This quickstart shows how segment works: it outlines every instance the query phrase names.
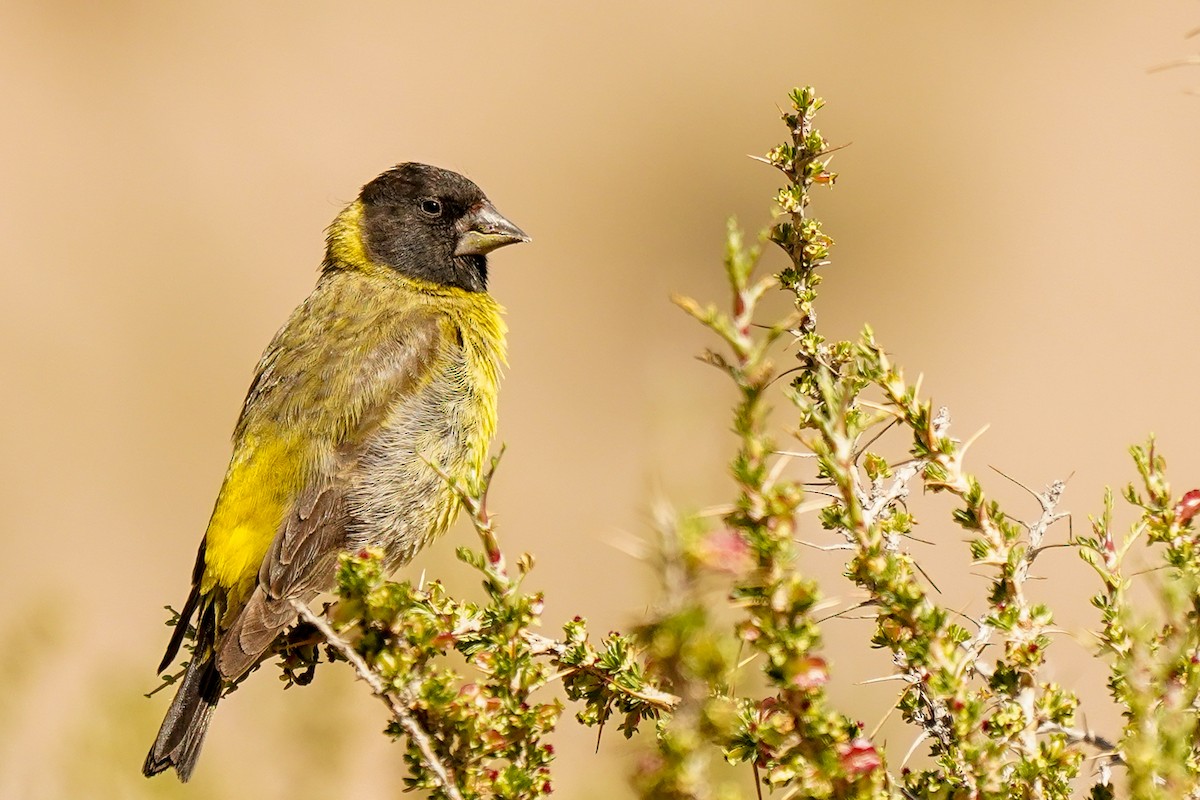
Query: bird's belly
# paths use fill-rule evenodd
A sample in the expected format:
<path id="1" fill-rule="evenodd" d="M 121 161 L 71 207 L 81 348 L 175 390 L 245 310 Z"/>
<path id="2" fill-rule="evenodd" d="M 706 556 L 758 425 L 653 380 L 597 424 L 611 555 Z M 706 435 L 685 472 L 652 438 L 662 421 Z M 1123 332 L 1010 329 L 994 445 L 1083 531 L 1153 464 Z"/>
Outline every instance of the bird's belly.
<path id="1" fill-rule="evenodd" d="M 397 404 L 354 470 L 349 494 L 351 523 L 349 541 L 350 548 L 376 547 L 382 549 L 389 569 L 409 561 L 428 542 L 445 532 L 457 514 L 459 501 L 440 471 L 457 481 L 469 478 L 483 463 L 494 423 L 494 402 L 465 379 L 457 368 L 430 382 L 417 394 Z"/>

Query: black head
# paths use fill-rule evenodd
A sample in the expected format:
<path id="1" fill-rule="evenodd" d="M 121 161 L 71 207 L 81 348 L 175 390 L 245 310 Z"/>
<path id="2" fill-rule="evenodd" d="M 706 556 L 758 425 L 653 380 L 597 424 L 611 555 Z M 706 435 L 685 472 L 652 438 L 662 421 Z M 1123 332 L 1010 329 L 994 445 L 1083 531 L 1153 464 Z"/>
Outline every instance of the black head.
<path id="1" fill-rule="evenodd" d="M 370 258 L 408 276 L 476 292 L 485 291 L 487 282 L 486 253 L 500 246 L 529 240 L 524 233 L 501 215 L 473 182 L 459 174 L 424 164 L 405 163 L 388 170 L 362 188 L 359 198 L 363 207 L 363 241 Z"/>

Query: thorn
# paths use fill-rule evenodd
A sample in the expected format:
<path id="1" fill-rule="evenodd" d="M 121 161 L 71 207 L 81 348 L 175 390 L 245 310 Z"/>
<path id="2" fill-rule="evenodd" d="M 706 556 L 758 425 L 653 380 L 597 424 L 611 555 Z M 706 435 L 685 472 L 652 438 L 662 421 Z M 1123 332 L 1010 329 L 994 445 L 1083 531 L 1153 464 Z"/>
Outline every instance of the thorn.
<path id="1" fill-rule="evenodd" d="M 901 762 L 901 768 L 903 769 L 907 764 L 919 745 L 926 740 L 929 736 L 926 732 L 922 731 L 917 737 Z"/>
<path id="2" fill-rule="evenodd" d="M 1001 476 L 1024 490 L 1036 499 L 1041 499 L 1040 495 L 1025 484 L 1004 472 L 997 467 L 989 464 L 989 468 Z"/>
<path id="3" fill-rule="evenodd" d="M 814 453 L 785 450 L 774 450 L 772 454 L 783 456 L 787 456 L 793 458 L 815 458 L 818 456 Z"/>
<path id="4" fill-rule="evenodd" d="M 870 679 L 859 681 L 857 685 L 870 685 L 893 681 L 908 681 L 903 675 L 888 675 Z M 872 738 L 874 737 L 874 733 L 871 734 Z"/>
<path id="5" fill-rule="evenodd" d="M 1148 74 L 1156 73 L 1183 66 L 1187 66 L 1200 65 L 1200 55 L 1194 55 L 1161 64 L 1147 69 Z"/>
<path id="6" fill-rule="evenodd" d="M 820 158 L 830 155 L 834 153 L 852 146 L 853 142 L 850 141 L 843 144 L 828 148 L 827 148 L 816 155 Z"/>
<path id="7" fill-rule="evenodd" d="M 920 566 L 920 564 L 914 560 L 912 563 L 930 584 L 937 594 L 942 594 L 942 592 L 938 586 L 924 568 Z"/>
<path id="8" fill-rule="evenodd" d="M 646 543 L 622 531 L 621 534 L 606 541 L 606 543 L 611 547 L 621 553 L 640 561 L 647 560 L 651 555 L 650 550 L 646 545 Z"/>
<path id="9" fill-rule="evenodd" d="M 784 469 L 791 460 L 789 456 L 783 455 L 778 458 L 768 474 L 766 479 L 763 485 L 765 489 L 769 488 L 775 484 Z"/>
<path id="10" fill-rule="evenodd" d="M 738 662 L 735 670 L 740 670 L 745 666 L 751 663 L 759 657 L 759 653 L 755 653 Z"/>
<path id="11" fill-rule="evenodd" d="M 856 463 L 863 453 L 885 434 L 894 426 L 899 423 L 899 418 L 893 417 L 881 430 L 858 449 L 854 456 L 854 460 Z"/>
<path id="12" fill-rule="evenodd" d="M 853 612 L 866 607 L 877 605 L 874 600 L 865 600 L 835 613 L 822 618 L 816 619 L 815 623 L 819 625 L 833 619 L 839 618 L 846 614 Z M 861 618 L 846 618 L 849 619 L 868 619 L 871 617 L 863 617 Z"/>
<path id="13" fill-rule="evenodd" d="M 990 427 L 990 423 L 984 425 L 963 444 L 960 449 L 960 453 L 964 456 L 969 449 Z"/>
<path id="14" fill-rule="evenodd" d="M 723 517 L 735 511 L 736 507 L 732 504 L 721 504 L 707 507 L 696 512 L 696 516 L 703 517 Z"/>
<path id="15" fill-rule="evenodd" d="M 796 509 L 796 515 L 802 515 L 826 508 L 829 504 L 824 501 L 810 501 L 800 504 Z"/>
<path id="16" fill-rule="evenodd" d="M 898 420 L 903 417 L 903 412 L 893 405 L 885 405 L 866 400 L 859 398 L 856 403 L 861 407 L 885 413 L 894 417 Z"/>
<path id="17" fill-rule="evenodd" d="M 867 737 L 873 741 L 876 739 L 879 732 L 895 710 L 894 704 L 884 715 Z"/>
<path id="18" fill-rule="evenodd" d="M 844 544 L 822 545 L 806 540 L 797 539 L 796 542 L 801 545 L 823 552 L 831 552 L 853 550 L 855 549 L 854 545 L 846 543 Z"/>

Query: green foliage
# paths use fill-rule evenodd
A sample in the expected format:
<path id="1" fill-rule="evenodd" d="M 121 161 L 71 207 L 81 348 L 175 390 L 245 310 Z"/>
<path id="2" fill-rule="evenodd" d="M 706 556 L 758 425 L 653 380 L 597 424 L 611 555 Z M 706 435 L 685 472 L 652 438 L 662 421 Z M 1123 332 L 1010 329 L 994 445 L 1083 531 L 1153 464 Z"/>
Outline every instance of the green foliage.
<path id="1" fill-rule="evenodd" d="M 769 357 L 771 346 L 790 332 L 796 340 L 800 369 L 792 384 L 803 427 L 810 427 L 836 391 L 848 390 L 852 383 L 836 384 L 829 376 L 851 362 L 849 348 L 828 345 L 815 329 L 816 268 L 824 265 L 832 242 L 806 214 L 812 184 L 832 185 L 835 176 L 826 169 L 827 144 L 811 123 L 822 102 L 809 88 L 792 92 L 792 109 L 782 115 L 791 139 L 770 151 L 765 160 L 784 174 L 790 183 L 776 196 L 783 214 L 765 237 L 787 252 L 792 265 L 777 276 L 753 280 L 761 249 L 745 247 L 737 227 L 730 225 L 725 265 L 733 300 L 729 314 L 678 297 L 678 304 L 721 337 L 732 352 L 727 356 L 709 353 L 706 359 L 731 377 L 739 393 L 732 425 L 741 442 L 730 468 L 738 493 L 731 512 L 722 519 L 727 550 L 741 548 L 747 556 L 747 570 L 730 576 L 727 595 L 740 614 L 732 626 L 743 647 L 756 655 L 767 694 L 739 694 L 732 662 L 706 683 L 721 690 L 738 709 L 737 724 L 728 730 L 693 724 L 693 730 L 680 730 L 692 720 L 707 719 L 712 694 L 685 661 L 669 662 L 660 672 L 683 699 L 668 731 L 677 741 L 712 741 L 732 763 L 750 761 L 761 784 L 809 797 L 875 797 L 893 790 L 880 754 L 854 721 L 830 707 L 824 688 L 828 677 L 815 610 L 820 597 L 817 586 L 799 572 L 796 547 L 797 513 L 805 492 L 797 481 L 781 479 L 772 463 L 777 451 L 767 421 L 766 391 L 779 375 Z M 664 747 L 650 783 L 662 796 L 705 797 L 705 782 L 695 778 L 706 762 L 694 753 L 680 758 L 673 747 Z M 796 312 L 786 319 L 756 327 L 753 313 L 766 291 L 781 284 L 795 295 Z M 833 476 L 834 463 L 818 452 L 821 475 Z M 862 425 L 867 417 L 856 413 L 838 417 L 843 424 Z M 827 527 L 838 527 L 842 521 L 837 513 L 822 518 Z M 654 621 L 649 629 L 653 636 L 672 618 Z M 684 586 L 694 595 L 695 577 L 685 574 Z M 718 637 L 718 632 L 689 631 L 695 638 Z M 680 680 L 698 685 L 680 692 Z"/>
<path id="2" fill-rule="evenodd" d="M 775 197 L 781 213 L 764 238 L 780 246 L 791 263 L 772 278 L 753 279 L 759 248 L 745 248 L 739 230 L 730 227 L 725 265 L 734 298 L 728 313 L 679 298 L 677 303 L 721 338 L 731 352 L 704 357 L 732 379 L 740 393 L 732 424 L 742 443 L 731 467 L 738 493 L 733 511 L 722 520 L 752 556 L 757 568 L 729 584 L 728 598 L 745 616 L 735 627 L 760 658 L 768 696 L 735 696 L 741 725 L 732 740 L 715 741 L 731 760 L 752 760 L 764 786 L 786 790 L 786 796 L 839 797 L 872 794 L 910 797 L 1053 798 L 1070 796 L 1088 751 L 1098 752 L 1099 777 L 1091 796 L 1111 795 L 1113 766 L 1125 766 L 1132 797 L 1197 796 L 1197 717 L 1200 560 L 1190 520 L 1200 509 L 1200 490 L 1173 501 L 1153 445 L 1132 451 L 1142 486 L 1124 494 L 1143 517 L 1119 550 L 1109 534 L 1111 495 L 1095 538 L 1070 542 L 1099 572 L 1105 589 L 1093 600 L 1104 616 L 1100 640 L 1113 665 L 1110 686 L 1128 721 L 1119 744 L 1077 726 L 1080 697 L 1041 676 L 1051 644 L 1052 610 L 1029 599 L 1026 588 L 1051 528 L 1068 516 L 1057 510 L 1065 488 L 1061 480 L 1032 495 L 1038 516 L 1022 521 L 1001 506 L 963 465 L 969 445 L 951 435 L 949 410 L 935 407 L 903 376 L 867 327 L 856 341 L 829 341 L 819 333 L 815 309 L 820 267 L 827 266 L 832 241 L 808 214 L 813 185 L 833 185 L 826 141 L 812 124 L 822 101 L 808 88 L 792 91 L 792 108 L 782 116 L 790 137 L 765 157 L 789 182 Z M 820 627 L 811 616 L 819 590 L 803 577 L 793 548 L 806 487 L 833 497 L 815 511 L 821 527 L 839 536 L 848 555 L 844 574 L 863 592 L 876 620 L 871 645 L 888 650 L 904 688 L 895 705 L 927 745 L 937 768 L 893 776 L 880 752 L 824 698 L 825 660 L 819 655 Z M 905 542 L 917 526 L 904 501 L 913 487 L 952 498 L 949 518 L 965 531 L 974 565 L 991 576 L 983 618 L 963 626 L 957 613 L 935 601 Z M 1169 569 L 1159 590 L 1165 618 L 1151 625 L 1132 612 L 1120 560 L 1141 532 Z M 795 437 L 815 462 L 815 483 L 784 477 L 791 453 L 777 450 L 768 425 L 765 391 L 784 375 L 791 376 L 784 395 L 792 402 Z M 796 313 L 780 322 L 755 320 L 755 306 L 773 284 L 793 295 Z M 908 435 L 908 457 L 894 462 L 869 448 L 890 430 Z M 798 363 L 777 371 L 768 355 L 786 330 Z M 713 682 L 713 691 L 733 695 L 734 679 Z M 870 751 L 868 759 L 847 759 L 847 753 Z"/>
<path id="3" fill-rule="evenodd" d="M 1200 681 L 1200 559 L 1197 555 L 1197 533 L 1192 524 L 1200 493 L 1193 489 L 1174 501 L 1165 475 L 1165 462 L 1152 439 L 1146 446 L 1134 446 L 1131 451 L 1141 485 L 1128 484 L 1122 496 L 1141 513 L 1120 542 L 1113 530 L 1113 494 L 1106 493 L 1103 515 L 1092 519 L 1092 536 L 1078 539 L 1079 554 L 1101 578 L 1102 590 L 1092 597 L 1092 604 L 1101 611 L 1102 627 L 1098 634 L 1101 654 L 1111 661 L 1109 689 L 1127 719 L 1120 742 L 1120 751 L 1128 774 L 1131 796 L 1152 798 L 1194 795 L 1200 782 L 1197 743 L 1200 739 L 1196 712 Z M 1138 539 L 1156 550 L 1164 569 L 1155 588 L 1161 610 L 1157 618 L 1139 610 L 1129 597 L 1134 582 L 1125 565 Z"/>

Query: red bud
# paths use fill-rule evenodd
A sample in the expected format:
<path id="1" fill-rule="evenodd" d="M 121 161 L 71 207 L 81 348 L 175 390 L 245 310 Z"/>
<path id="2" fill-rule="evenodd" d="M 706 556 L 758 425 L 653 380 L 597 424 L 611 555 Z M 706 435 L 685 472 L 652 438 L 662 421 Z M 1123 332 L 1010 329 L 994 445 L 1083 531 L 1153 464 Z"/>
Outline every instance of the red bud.
<path id="1" fill-rule="evenodd" d="M 838 750 L 841 766 L 848 774 L 855 775 L 870 772 L 882 765 L 882 760 L 872 743 L 864 737 L 860 736 L 848 743 L 844 743 L 838 746 Z"/>
<path id="2" fill-rule="evenodd" d="M 1184 494 L 1175 507 L 1175 515 L 1179 523 L 1186 524 L 1198 513 L 1200 513 L 1200 490 L 1194 489 Z"/>
<path id="3" fill-rule="evenodd" d="M 816 656 L 805 656 L 796 666 L 795 673 L 791 681 L 793 685 L 802 690 L 809 691 L 814 690 L 824 685 L 828 680 L 827 664 L 823 658 Z"/>

